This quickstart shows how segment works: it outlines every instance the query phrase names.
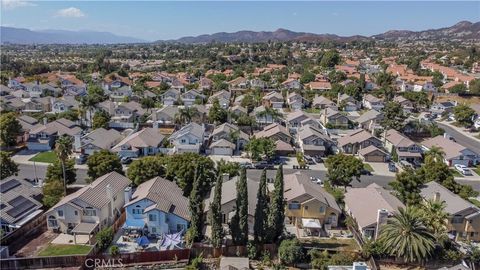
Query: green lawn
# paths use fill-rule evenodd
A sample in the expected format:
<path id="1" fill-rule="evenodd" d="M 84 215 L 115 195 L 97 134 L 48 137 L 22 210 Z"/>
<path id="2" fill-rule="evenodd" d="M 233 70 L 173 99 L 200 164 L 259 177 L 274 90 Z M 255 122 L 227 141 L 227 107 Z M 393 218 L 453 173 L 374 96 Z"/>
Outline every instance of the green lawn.
<path id="1" fill-rule="evenodd" d="M 316 108 L 309 108 L 305 110 L 307 113 L 315 113 L 317 114 L 321 112 L 323 110 Z"/>
<path id="2" fill-rule="evenodd" d="M 54 163 L 54 162 L 57 158 L 55 152 L 51 151 L 47 151 L 49 152 L 41 152 L 36 155 L 29 160 L 30 161 L 40 162 L 47 163 Z"/>
<path id="3" fill-rule="evenodd" d="M 455 169 L 451 169 L 452 173 L 454 177 L 464 177 L 464 175 L 463 175 Z"/>
<path id="4" fill-rule="evenodd" d="M 89 253 L 92 247 L 91 246 L 81 245 L 77 245 L 63 244 L 65 245 L 57 244 L 48 244 L 48 246 L 41 251 L 39 252 L 38 256 L 52 256 L 73 255 L 84 255 Z"/>
<path id="5" fill-rule="evenodd" d="M 371 172 L 375 171 L 374 170 L 370 164 L 364 163 L 364 169 L 369 171 Z"/>
<path id="6" fill-rule="evenodd" d="M 477 175 L 480 175 L 480 165 L 476 166 L 478 167 L 473 168 L 473 169 Z"/>
<path id="7" fill-rule="evenodd" d="M 301 241 L 307 244 L 306 246 L 322 249 L 340 250 L 349 251 L 356 251 L 360 249 L 358 245 L 354 239 L 352 238 L 348 239 L 332 238 L 319 238 L 317 239 L 302 239 Z"/>
<path id="8" fill-rule="evenodd" d="M 480 201 L 476 200 L 477 199 L 470 198 L 469 201 L 473 204 L 478 207 L 480 207 Z"/>

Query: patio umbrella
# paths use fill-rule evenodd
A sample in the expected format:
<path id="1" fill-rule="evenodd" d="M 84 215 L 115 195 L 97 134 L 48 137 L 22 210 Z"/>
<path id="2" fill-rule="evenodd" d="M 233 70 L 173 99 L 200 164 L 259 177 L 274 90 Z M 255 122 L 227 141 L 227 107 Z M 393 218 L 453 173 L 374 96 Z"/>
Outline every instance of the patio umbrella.
<path id="1" fill-rule="evenodd" d="M 150 243 L 150 242 L 146 236 L 142 236 L 138 238 L 137 238 L 136 242 L 139 246 L 144 247 L 148 246 Z"/>

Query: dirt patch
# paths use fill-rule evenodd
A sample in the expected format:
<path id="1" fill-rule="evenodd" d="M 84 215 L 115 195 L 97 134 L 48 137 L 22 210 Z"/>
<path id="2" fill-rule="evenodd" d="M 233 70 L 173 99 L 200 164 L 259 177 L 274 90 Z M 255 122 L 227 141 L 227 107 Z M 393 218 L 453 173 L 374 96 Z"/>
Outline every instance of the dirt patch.
<path id="1" fill-rule="evenodd" d="M 19 250 L 17 252 L 15 255 L 17 257 L 32 257 L 37 255 L 39 251 L 59 235 L 50 231 L 46 231 L 36 237 L 29 242 Z"/>
<path id="2" fill-rule="evenodd" d="M 451 96 L 437 96 L 435 100 L 435 102 L 458 101 L 457 102 L 460 104 L 464 103 L 468 104 L 472 104 L 476 103 L 476 104 L 480 103 L 480 97 L 469 97 Z"/>

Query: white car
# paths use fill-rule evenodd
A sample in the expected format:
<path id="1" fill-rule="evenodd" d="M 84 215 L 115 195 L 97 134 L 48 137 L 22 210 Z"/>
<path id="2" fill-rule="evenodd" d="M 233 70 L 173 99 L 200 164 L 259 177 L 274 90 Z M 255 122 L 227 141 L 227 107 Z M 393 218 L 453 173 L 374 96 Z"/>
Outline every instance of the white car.
<path id="1" fill-rule="evenodd" d="M 468 169 L 468 167 L 464 165 L 459 164 L 455 164 L 455 169 L 464 175 L 472 175 L 472 173 L 470 169 Z"/>

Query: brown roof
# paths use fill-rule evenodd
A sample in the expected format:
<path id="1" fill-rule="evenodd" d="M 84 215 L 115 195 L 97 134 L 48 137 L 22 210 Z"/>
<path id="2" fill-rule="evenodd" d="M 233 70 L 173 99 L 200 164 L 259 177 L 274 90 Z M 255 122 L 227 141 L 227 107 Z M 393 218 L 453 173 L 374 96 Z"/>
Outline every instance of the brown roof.
<path id="1" fill-rule="evenodd" d="M 362 142 L 371 138 L 376 138 L 370 133 L 362 129 L 359 129 L 343 137 L 338 139 L 338 146 L 342 147 L 343 146 L 348 145 L 346 144 L 358 143 Z"/>
<path id="2" fill-rule="evenodd" d="M 124 206 L 128 206 L 144 199 L 148 199 L 154 203 L 145 209 L 145 212 L 156 209 L 166 213 L 172 213 L 188 221 L 190 220 L 190 214 L 188 205 L 190 201 L 183 195 L 183 191 L 173 182 L 160 177 L 156 177 L 139 185 L 133 194 L 131 201 Z"/>
<path id="3" fill-rule="evenodd" d="M 445 154 L 445 159 L 449 160 L 450 159 L 457 157 L 461 155 L 461 151 L 465 150 L 467 148 L 457 143 L 445 138 L 441 135 L 436 136 L 436 137 L 423 141 L 422 144 L 423 145 L 428 148 L 432 148 L 434 146 L 441 148 Z"/>
<path id="4" fill-rule="evenodd" d="M 391 129 L 386 132 L 386 140 L 387 140 L 392 143 L 395 147 L 409 147 L 415 144 L 414 142 L 396 130 L 392 129 Z"/>

